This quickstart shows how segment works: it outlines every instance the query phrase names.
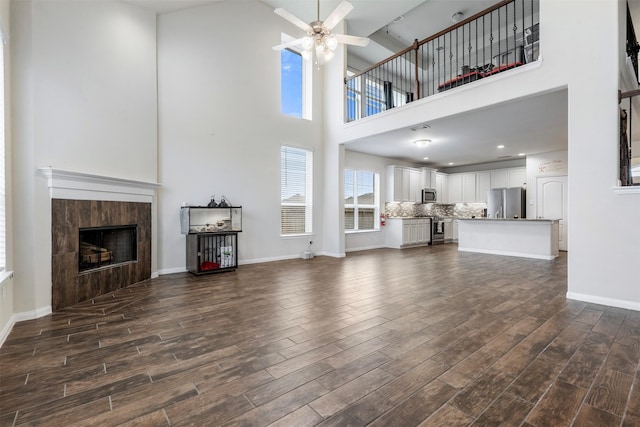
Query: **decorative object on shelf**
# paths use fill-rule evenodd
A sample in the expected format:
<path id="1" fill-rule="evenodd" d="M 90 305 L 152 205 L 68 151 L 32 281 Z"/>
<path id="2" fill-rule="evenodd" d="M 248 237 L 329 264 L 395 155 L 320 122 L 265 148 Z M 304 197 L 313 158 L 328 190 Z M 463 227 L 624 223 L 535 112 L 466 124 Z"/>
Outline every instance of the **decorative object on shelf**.
<path id="1" fill-rule="evenodd" d="M 329 15 L 325 21 L 320 21 L 320 0 L 317 0 L 317 20 L 308 24 L 299 18 L 282 8 L 276 8 L 273 12 L 307 32 L 307 36 L 272 47 L 277 51 L 296 46 L 303 49 L 302 55 L 307 61 L 315 55 L 317 65 L 321 65 L 331 60 L 334 55 L 334 51 L 339 43 L 364 47 L 368 45 L 369 39 L 365 37 L 361 37 L 338 34 L 332 34 L 331 30 L 353 9 L 353 5 L 347 1 L 342 1 L 333 12 Z"/>
<path id="2" fill-rule="evenodd" d="M 208 203 L 207 207 L 212 208 L 214 208 L 218 206 L 218 205 L 215 201 L 215 195 L 211 197 L 211 201 Z"/>
<path id="3" fill-rule="evenodd" d="M 229 205 L 224 195 L 221 196 L 221 201 L 219 202 L 218 207 L 223 208 L 228 207 Z"/>

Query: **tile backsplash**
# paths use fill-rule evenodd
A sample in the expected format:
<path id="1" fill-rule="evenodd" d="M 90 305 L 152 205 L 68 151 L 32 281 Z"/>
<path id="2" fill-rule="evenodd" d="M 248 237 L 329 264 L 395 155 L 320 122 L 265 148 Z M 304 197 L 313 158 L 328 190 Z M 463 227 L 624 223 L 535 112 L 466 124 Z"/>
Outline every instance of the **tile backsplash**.
<path id="1" fill-rule="evenodd" d="M 470 218 L 473 216 L 479 217 L 483 216 L 484 210 L 486 207 L 486 203 L 467 203 L 445 204 L 436 204 L 432 203 L 424 204 L 420 204 L 409 202 L 387 202 L 385 205 L 385 213 L 390 217 L 410 217 L 433 216 L 437 216 L 449 218 Z"/>

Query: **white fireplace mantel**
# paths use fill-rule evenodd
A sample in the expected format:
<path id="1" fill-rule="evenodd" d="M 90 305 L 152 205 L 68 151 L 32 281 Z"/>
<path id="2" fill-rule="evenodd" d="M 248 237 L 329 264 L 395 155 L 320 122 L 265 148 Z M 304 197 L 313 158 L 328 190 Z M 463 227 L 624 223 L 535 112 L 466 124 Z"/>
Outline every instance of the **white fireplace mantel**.
<path id="1" fill-rule="evenodd" d="M 95 200 L 138 202 L 152 203 L 157 189 L 160 185 L 159 183 L 131 180 L 77 172 L 55 169 L 51 167 L 43 167 L 38 170 L 47 178 L 51 199 Z"/>

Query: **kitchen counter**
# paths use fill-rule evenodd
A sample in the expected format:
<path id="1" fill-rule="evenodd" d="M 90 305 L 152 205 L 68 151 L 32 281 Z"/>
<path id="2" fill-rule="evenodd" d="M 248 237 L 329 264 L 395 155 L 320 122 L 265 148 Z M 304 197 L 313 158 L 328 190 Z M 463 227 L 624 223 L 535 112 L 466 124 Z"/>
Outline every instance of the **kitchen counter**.
<path id="1" fill-rule="evenodd" d="M 458 223 L 458 250 L 463 251 L 551 260 L 559 256 L 559 221 L 546 219 L 516 219 L 510 218 L 506 219 L 484 218 L 465 219 L 459 218 Z"/>

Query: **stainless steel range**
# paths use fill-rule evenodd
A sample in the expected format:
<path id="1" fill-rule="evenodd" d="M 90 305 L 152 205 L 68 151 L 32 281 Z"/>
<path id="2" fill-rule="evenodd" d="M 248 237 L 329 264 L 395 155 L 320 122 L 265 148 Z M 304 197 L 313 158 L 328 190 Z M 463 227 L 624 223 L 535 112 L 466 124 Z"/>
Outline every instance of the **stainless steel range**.
<path id="1" fill-rule="evenodd" d="M 431 244 L 433 245 L 444 244 L 444 236 L 445 224 L 441 217 L 433 217 L 432 221 L 431 240 Z"/>

